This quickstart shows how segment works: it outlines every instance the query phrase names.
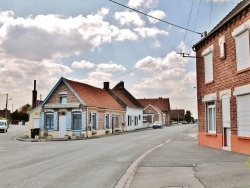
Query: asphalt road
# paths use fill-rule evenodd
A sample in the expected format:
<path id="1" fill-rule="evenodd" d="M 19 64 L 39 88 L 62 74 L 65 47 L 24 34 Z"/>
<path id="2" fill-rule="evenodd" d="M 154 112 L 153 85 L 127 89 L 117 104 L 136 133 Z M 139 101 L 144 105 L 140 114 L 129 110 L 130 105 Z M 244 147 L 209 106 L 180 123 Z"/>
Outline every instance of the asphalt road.
<path id="1" fill-rule="evenodd" d="M 0 184 L 0 188 L 12 188 L 54 187 L 63 187 L 106 188 L 113 188 L 130 165 L 134 161 L 144 153 L 161 143 L 186 131 L 195 125 L 184 125 L 168 127 L 154 130 L 150 129 L 118 135 L 103 137 L 95 139 L 67 141 L 39 142 L 23 142 L 14 140 L 13 138 L 27 131 L 27 126 L 16 126 L 12 125 L 7 133 L 0 133 L 0 175 L 1 179 Z"/>

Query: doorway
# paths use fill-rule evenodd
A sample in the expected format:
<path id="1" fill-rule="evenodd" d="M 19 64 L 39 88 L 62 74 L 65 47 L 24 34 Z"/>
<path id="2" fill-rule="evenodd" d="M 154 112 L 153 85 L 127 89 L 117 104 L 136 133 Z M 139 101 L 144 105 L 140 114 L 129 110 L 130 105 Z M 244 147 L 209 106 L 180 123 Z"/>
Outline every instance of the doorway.
<path id="1" fill-rule="evenodd" d="M 223 133 L 223 147 L 226 147 L 223 149 L 230 149 L 231 147 L 231 133 L 230 116 L 230 99 L 229 94 L 226 94 L 222 96 L 222 117 Z"/>
<path id="2" fill-rule="evenodd" d="M 64 138 L 64 137 L 66 133 L 66 116 L 65 115 L 63 116 L 59 116 L 59 138 Z"/>

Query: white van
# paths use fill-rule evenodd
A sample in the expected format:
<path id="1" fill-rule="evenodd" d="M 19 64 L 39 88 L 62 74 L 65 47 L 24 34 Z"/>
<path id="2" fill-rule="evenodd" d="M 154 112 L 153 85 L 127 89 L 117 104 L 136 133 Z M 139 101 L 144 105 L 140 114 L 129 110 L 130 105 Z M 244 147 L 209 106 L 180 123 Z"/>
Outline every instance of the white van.
<path id="1" fill-rule="evenodd" d="M 8 130 L 8 124 L 7 120 L 0 120 L 0 131 L 3 131 L 5 134 Z"/>

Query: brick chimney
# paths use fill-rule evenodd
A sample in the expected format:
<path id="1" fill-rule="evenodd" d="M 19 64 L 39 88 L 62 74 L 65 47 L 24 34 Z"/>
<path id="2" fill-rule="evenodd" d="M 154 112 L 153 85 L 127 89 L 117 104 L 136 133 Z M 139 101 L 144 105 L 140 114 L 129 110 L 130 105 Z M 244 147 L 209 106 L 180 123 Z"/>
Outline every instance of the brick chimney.
<path id="1" fill-rule="evenodd" d="M 109 82 L 104 82 L 104 88 L 102 89 L 109 90 Z"/>
<path id="2" fill-rule="evenodd" d="M 36 84 L 36 80 L 34 80 L 34 90 L 32 92 L 32 109 L 36 108 L 37 100 L 37 95 Z"/>
<path id="3" fill-rule="evenodd" d="M 120 82 L 118 85 L 118 86 L 120 89 L 124 89 L 124 83 L 125 82 L 121 81 Z"/>

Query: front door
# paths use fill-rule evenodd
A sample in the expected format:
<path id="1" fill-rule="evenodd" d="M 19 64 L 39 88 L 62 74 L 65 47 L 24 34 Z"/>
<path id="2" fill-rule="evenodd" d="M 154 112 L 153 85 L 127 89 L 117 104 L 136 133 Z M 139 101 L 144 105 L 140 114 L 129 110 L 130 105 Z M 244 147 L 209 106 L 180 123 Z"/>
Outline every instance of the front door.
<path id="1" fill-rule="evenodd" d="M 66 133 L 66 116 L 59 116 L 59 136 L 60 138 L 64 138 L 64 137 Z"/>
<path id="2" fill-rule="evenodd" d="M 230 147 L 231 145 L 231 134 L 230 117 L 230 98 L 228 94 L 222 96 L 222 116 L 223 132 L 223 146 Z"/>

